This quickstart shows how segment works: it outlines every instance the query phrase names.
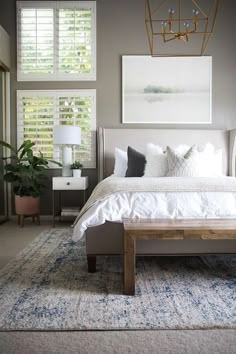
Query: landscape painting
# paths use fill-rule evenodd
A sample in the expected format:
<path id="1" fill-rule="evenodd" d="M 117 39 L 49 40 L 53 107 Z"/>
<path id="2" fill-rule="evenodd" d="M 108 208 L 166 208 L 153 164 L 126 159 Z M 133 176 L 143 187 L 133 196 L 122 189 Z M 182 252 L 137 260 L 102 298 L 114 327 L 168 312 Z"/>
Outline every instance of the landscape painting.
<path id="1" fill-rule="evenodd" d="M 210 56 L 196 57 L 172 57 L 160 58 L 148 56 L 122 56 L 122 102 L 123 106 L 122 123 L 150 123 L 173 124 L 211 124 L 211 113 L 212 99 L 211 89 L 212 81 L 212 59 Z"/>

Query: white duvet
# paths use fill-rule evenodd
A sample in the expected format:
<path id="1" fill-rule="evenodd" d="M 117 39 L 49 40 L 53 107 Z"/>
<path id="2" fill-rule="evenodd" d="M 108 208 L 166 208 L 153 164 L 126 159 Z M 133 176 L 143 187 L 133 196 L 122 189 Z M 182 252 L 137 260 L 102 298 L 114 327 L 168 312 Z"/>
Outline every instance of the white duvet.
<path id="1" fill-rule="evenodd" d="M 186 179 L 182 178 L 178 178 L 178 183 L 183 183 L 183 191 L 175 192 L 172 187 L 169 191 L 139 191 L 121 190 L 112 192 L 88 202 L 88 206 L 83 210 L 74 227 L 73 240 L 78 241 L 83 235 L 87 228 L 103 224 L 106 220 L 111 221 L 121 222 L 123 218 L 236 218 L 236 180 L 229 177 L 211 179 L 217 190 L 208 192 L 206 188 L 202 187 L 202 191 L 199 191 L 199 186 L 195 192 L 193 187 L 188 191 L 184 191 L 186 184 Z M 173 177 L 170 177 L 170 185 L 173 184 Z M 107 181 L 101 186 L 105 189 Z M 168 181 L 165 176 L 165 182 L 168 186 Z M 227 183 L 227 188 L 222 187 Z M 221 191 L 219 191 L 219 186 L 222 186 Z M 102 189 L 98 185 L 97 190 Z M 195 179 L 198 184 L 199 185 L 199 180 Z M 113 181 L 107 180 L 109 184 Z M 209 179 L 206 180 L 209 186 Z M 229 184 L 231 184 L 231 188 L 228 188 Z M 227 182 L 222 183 L 223 179 Z M 96 190 L 94 195 L 98 194 Z M 125 180 L 121 177 L 120 180 Z"/>

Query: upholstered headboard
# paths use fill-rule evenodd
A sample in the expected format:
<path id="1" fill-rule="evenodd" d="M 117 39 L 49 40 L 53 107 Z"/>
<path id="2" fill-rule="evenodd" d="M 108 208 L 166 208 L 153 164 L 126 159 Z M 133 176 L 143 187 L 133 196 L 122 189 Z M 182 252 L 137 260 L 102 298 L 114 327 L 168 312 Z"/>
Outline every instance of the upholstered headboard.
<path id="1" fill-rule="evenodd" d="M 230 176 L 236 176 L 236 129 L 232 129 L 234 130 L 229 131 L 230 135 L 229 142 L 229 172 Z"/>
<path id="2" fill-rule="evenodd" d="M 142 152 L 145 152 L 145 147 L 148 142 L 161 145 L 164 147 L 168 145 L 173 146 L 181 144 L 186 144 L 191 145 L 196 144 L 200 145 L 209 142 L 213 144 L 217 148 L 223 149 L 223 173 L 226 174 L 235 175 L 236 135 L 236 129 L 229 131 L 212 130 L 162 129 L 134 129 L 130 128 L 120 129 L 100 128 L 98 134 L 98 139 L 99 153 L 98 157 L 99 161 L 99 181 L 113 173 L 114 163 L 114 152 L 116 147 L 126 150 L 129 145 Z"/>

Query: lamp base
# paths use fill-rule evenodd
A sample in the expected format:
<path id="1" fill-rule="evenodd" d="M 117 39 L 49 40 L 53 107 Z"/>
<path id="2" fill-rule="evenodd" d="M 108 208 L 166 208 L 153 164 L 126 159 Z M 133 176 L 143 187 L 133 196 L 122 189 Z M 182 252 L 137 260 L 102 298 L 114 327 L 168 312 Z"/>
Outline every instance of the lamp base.
<path id="1" fill-rule="evenodd" d="M 72 171 L 70 167 L 71 167 L 72 161 L 72 148 L 67 146 L 64 146 L 62 150 L 62 166 L 63 164 L 62 171 L 62 176 L 65 177 L 71 177 L 72 175 Z"/>
<path id="2" fill-rule="evenodd" d="M 63 166 L 62 171 L 62 177 L 72 177 L 72 170 L 70 168 L 66 167 Z"/>

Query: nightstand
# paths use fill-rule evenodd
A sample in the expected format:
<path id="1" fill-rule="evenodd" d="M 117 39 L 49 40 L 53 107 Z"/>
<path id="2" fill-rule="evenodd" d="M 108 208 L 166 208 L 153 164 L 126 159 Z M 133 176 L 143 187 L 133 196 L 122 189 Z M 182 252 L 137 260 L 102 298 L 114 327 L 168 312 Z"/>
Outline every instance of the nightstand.
<path id="1" fill-rule="evenodd" d="M 88 185 L 88 178 L 87 176 L 85 177 L 53 177 L 52 180 L 52 188 L 53 216 L 53 228 L 55 225 L 55 218 L 57 215 L 61 215 L 61 191 L 83 191 L 83 205 L 84 205 L 87 199 Z M 56 212 L 55 203 L 55 199 L 57 191 L 59 194 L 59 212 L 60 213 Z"/>

